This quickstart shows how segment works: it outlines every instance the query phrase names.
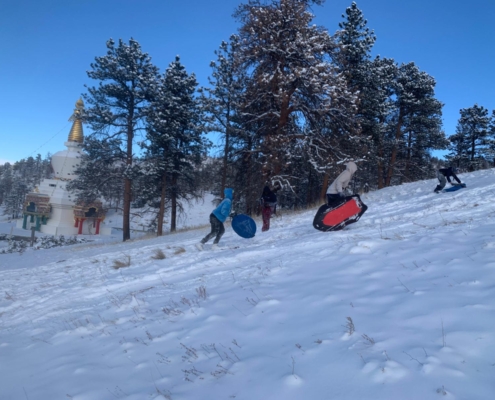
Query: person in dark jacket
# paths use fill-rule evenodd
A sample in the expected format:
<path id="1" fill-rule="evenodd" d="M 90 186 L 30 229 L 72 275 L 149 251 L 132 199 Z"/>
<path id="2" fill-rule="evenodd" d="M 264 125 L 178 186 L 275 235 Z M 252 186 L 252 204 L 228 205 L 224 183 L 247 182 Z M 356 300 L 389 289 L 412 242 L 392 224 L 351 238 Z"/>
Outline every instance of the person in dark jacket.
<path id="1" fill-rule="evenodd" d="M 227 218 L 230 214 L 231 209 L 232 205 L 233 193 L 233 189 L 229 188 L 224 188 L 224 199 L 211 213 L 209 218 L 211 226 L 211 232 L 204 237 L 200 242 L 195 245 L 199 250 L 203 250 L 203 245 L 207 242 L 212 238 L 215 237 L 212 247 L 212 251 L 218 248 L 218 244 L 221 238 L 225 231 L 224 225 L 223 224 Z"/>
<path id="2" fill-rule="evenodd" d="M 443 168 L 439 169 L 437 173 L 437 177 L 439 181 L 439 183 L 434 190 L 435 193 L 439 193 L 445 186 L 447 182 L 448 181 L 451 185 L 455 185 L 456 184 L 452 182 L 450 178 L 454 178 L 457 182 L 457 184 L 461 184 L 462 183 L 460 179 L 456 176 L 457 169 L 454 167 L 449 167 L 447 168 Z"/>
<path id="3" fill-rule="evenodd" d="M 276 190 L 272 191 L 268 186 L 265 186 L 263 190 L 262 194 L 260 198 L 260 203 L 262 215 L 263 224 L 262 228 L 262 232 L 269 230 L 270 224 L 270 219 L 272 214 L 276 213 L 277 197 L 275 193 Z"/>

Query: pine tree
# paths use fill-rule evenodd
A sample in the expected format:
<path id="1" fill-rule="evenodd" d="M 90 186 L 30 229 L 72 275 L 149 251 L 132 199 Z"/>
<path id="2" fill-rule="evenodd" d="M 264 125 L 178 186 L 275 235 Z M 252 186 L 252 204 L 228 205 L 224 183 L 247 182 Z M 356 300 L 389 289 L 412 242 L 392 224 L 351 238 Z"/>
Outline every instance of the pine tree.
<path id="1" fill-rule="evenodd" d="M 0 205 L 2 205 L 7 197 L 10 195 L 12 189 L 13 181 L 13 172 L 11 164 L 7 162 L 2 166 L 0 166 Z"/>
<path id="2" fill-rule="evenodd" d="M 107 54 L 101 57 L 97 57 L 87 73 L 90 78 L 99 81 L 99 85 L 95 87 L 88 87 L 88 93 L 83 95 L 90 108 L 87 109 L 87 120 L 94 132 L 94 136 L 103 140 L 111 141 L 120 147 L 120 161 L 125 167 L 121 176 L 124 188 L 123 213 L 123 241 L 130 239 L 130 210 L 132 197 L 133 161 L 133 146 L 136 135 L 144 126 L 148 103 L 152 93 L 155 89 L 159 70 L 151 63 L 151 59 L 147 54 L 142 52 L 141 47 L 138 42 L 131 38 L 128 45 L 120 39 L 118 45 L 111 39 L 107 41 Z"/>
<path id="3" fill-rule="evenodd" d="M 77 200 L 82 203 L 91 203 L 101 197 L 118 209 L 123 198 L 124 190 L 124 184 L 122 177 L 126 174 L 130 176 L 134 179 L 139 172 L 139 166 L 134 165 L 129 169 L 126 164 L 122 162 L 122 155 L 121 140 L 118 138 L 97 138 L 93 136 L 89 136 L 85 138 L 80 162 L 73 173 L 78 177 L 67 184 L 67 189 L 72 192 L 76 193 Z"/>
<path id="4" fill-rule="evenodd" d="M 486 152 L 487 159 L 491 161 L 493 167 L 494 165 L 495 167 L 495 110 L 493 110 L 492 113 L 489 126 L 489 136 L 487 140 L 487 144 L 488 144 Z"/>
<path id="5" fill-rule="evenodd" d="M 488 110 L 482 106 L 476 104 L 472 107 L 466 108 L 460 110 L 460 117 L 456 129 L 456 133 L 449 138 L 451 143 L 450 150 L 449 159 L 456 163 L 460 167 L 466 168 L 472 171 L 478 169 L 482 166 L 487 148 L 489 133 L 490 118 L 488 114 Z"/>
<path id="6" fill-rule="evenodd" d="M 25 197 L 29 191 L 29 187 L 25 181 L 20 179 L 17 179 L 13 182 L 11 190 L 4 200 L 5 212 L 6 214 L 10 215 L 12 219 L 18 219 L 21 215 Z"/>
<path id="7" fill-rule="evenodd" d="M 375 32 L 366 27 L 367 22 L 362 12 L 357 6 L 355 2 L 352 2 L 351 7 L 346 8 L 346 14 L 341 17 L 346 19 L 338 25 L 341 30 L 337 32 L 337 40 L 341 47 L 340 52 L 336 58 L 336 62 L 339 66 L 341 70 L 346 76 L 351 90 L 356 90 L 361 93 L 364 88 L 363 75 L 367 63 L 371 56 L 371 50 L 376 40 Z"/>
<path id="8" fill-rule="evenodd" d="M 339 24 L 340 30 L 337 35 L 341 50 L 336 59 L 341 71 L 346 77 L 352 90 L 359 91 L 359 100 L 357 116 L 362 130 L 361 140 L 367 146 L 366 157 L 369 163 L 362 163 L 359 176 L 366 175 L 366 180 L 379 188 L 411 179 L 426 173 L 430 158 L 429 150 L 446 147 L 445 135 L 441 130 L 441 112 L 442 104 L 434 98 L 434 80 L 425 73 L 420 71 L 413 63 L 398 66 L 393 59 L 377 57 L 371 61 L 370 53 L 376 39 L 373 31 L 366 27 L 367 22 L 355 2 L 346 10 L 345 21 Z"/>
<path id="9" fill-rule="evenodd" d="M 244 117 L 249 118 L 252 125 L 257 125 L 256 134 L 262 138 L 260 150 L 264 158 L 264 179 L 281 179 L 292 155 L 288 152 L 292 141 L 305 139 L 314 135 L 322 135 L 325 130 L 325 122 L 347 129 L 354 110 L 355 97 L 347 90 L 347 85 L 342 75 L 338 74 L 332 62 L 331 57 L 337 46 L 326 30 L 311 24 L 313 16 L 308 10 L 311 3 L 319 4 L 323 2 L 292 0 L 276 0 L 263 4 L 259 1 L 251 0 L 237 8 L 236 16 L 242 24 L 239 30 L 240 45 L 237 53 L 239 66 L 249 72 L 249 77 L 241 111 Z"/>
<path id="10" fill-rule="evenodd" d="M 375 32 L 367 27 L 367 20 L 354 1 L 341 17 L 345 20 L 338 24 L 340 29 L 336 34 L 339 51 L 334 60 L 340 71 L 346 78 L 350 89 L 357 94 L 359 101 L 357 105 L 356 122 L 360 128 L 360 134 L 352 144 L 357 149 L 353 157 L 361 160 L 359 177 L 371 185 L 376 181 L 377 170 L 382 168 L 381 161 L 376 151 L 381 147 L 380 125 L 385 121 L 381 117 L 388 114 L 388 95 L 390 83 L 391 66 L 395 67 L 395 63 L 378 58 L 370 62 L 372 48 L 376 40 Z M 342 161 L 340 156 L 327 167 L 322 193 L 322 199 L 328 183 L 328 173 L 335 168 L 335 161 Z M 347 138 L 343 135 L 344 143 L 335 143 L 335 147 L 348 148 L 349 144 L 344 142 Z M 378 174 L 383 174 L 379 170 Z"/>
<path id="11" fill-rule="evenodd" d="M 432 139 L 432 143 L 442 143 L 443 133 L 441 129 L 441 110 L 443 105 L 435 98 L 434 88 L 436 84 L 434 78 L 419 69 L 413 62 L 399 66 L 393 86 L 393 95 L 394 113 L 391 118 L 386 136 L 390 145 L 389 153 L 385 161 L 387 165 L 384 185 L 389 186 L 394 183 L 392 179 L 400 165 L 406 165 L 406 160 L 411 154 L 411 149 L 407 150 L 408 144 L 421 143 L 412 140 L 414 135 L 425 135 L 436 136 L 436 140 Z M 412 135 L 408 140 L 407 135 Z M 400 168 L 402 173 L 405 168 Z"/>
<path id="12" fill-rule="evenodd" d="M 194 183 L 194 166 L 198 165 L 205 150 L 205 143 L 201 136 L 202 130 L 202 115 L 198 100 L 195 96 L 197 84 L 194 74 L 189 75 L 180 61 L 180 57 L 176 57 L 175 61 L 171 63 L 160 81 L 160 85 L 150 106 L 148 116 L 147 139 L 145 146 L 147 153 L 147 158 L 153 160 L 155 168 L 154 175 L 158 174 L 161 178 L 161 195 L 160 212 L 158 222 L 158 234 L 161 234 L 160 224 L 162 223 L 166 191 L 170 192 L 171 210 L 171 231 L 176 231 L 177 213 L 181 198 L 185 199 L 198 195 Z"/>
<path id="13" fill-rule="evenodd" d="M 222 159 L 223 163 L 221 171 L 221 179 L 219 191 L 222 197 L 226 185 L 231 155 L 234 150 L 234 141 L 241 128 L 236 122 L 237 112 L 239 108 L 239 100 L 241 97 L 247 77 L 242 69 L 237 68 L 236 61 L 236 55 L 239 45 L 239 37 L 236 35 L 232 35 L 229 42 L 222 41 L 219 49 L 214 52 L 218 59 L 210 63 L 212 70 L 212 76 L 208 78 L 210 87 L 201 89 L 201 100 L 202 106 L 207 116 L 207 131 L 219 133 L 224 141 Z"/>
<path id="14" fill-rule="evenodd" d="M 360 176 L 364 178 L 371 187 L 376 187 L 380 188 L 384 187 L 385 181 L 386 157 L 387 159 L 388 147 L 387 133 L 389 130 L 389 123 L 395 109 L 393 97 L 394 91 L 394 83 L 398 73 L 398 67 L 393 59 L 376 57 L 374 60 L 365 63 L 362 70 L 363 88 L 360 104 L 359 119 L 362 131 L 362 135 L 366 140 L 367 149 L 365 152 L 365 156 L 368 162 L 363 164 L 360 170 Z"/>

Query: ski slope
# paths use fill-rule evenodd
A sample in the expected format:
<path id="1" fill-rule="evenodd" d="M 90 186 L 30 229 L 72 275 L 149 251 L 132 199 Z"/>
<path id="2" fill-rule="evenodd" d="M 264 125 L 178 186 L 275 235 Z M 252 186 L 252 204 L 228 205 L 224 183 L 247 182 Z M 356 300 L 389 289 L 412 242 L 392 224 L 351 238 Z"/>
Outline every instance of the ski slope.
<path id="1" fill-rule="evenodd" d="M 194 246 L 209 230 L 203 228 L 157 238 L 120 243 L 94 242 L 68 247 L 0 255 L 0 400 L 87 400 L 204 399 L 343 400 L 494 399 L 495 388 L 495 169 L 459 175 L 469 188 L 450 193 L 434 194 L 435 180 L 422 181 L 377 191 L 361 196 L 369 208 L 360 221 L 340 231 L 323 233 L 311 227 L 315 210 L 275 217 L 270 230 L 247 240 L 236 236 L 228 225 L 220 244 L 223 250 L 210 251 L 211 241 L 201 253 Z M 129 267 L 114 268 L 115 261 L 130 262 Z M 159 248 L 167 258 L 153 258 Z"/>

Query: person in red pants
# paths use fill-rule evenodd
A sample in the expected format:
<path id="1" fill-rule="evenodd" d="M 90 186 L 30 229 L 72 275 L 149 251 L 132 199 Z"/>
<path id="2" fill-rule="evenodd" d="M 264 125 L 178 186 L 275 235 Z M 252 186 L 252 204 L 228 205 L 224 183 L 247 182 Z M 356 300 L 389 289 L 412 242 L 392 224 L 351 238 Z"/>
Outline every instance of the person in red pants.
<path id="1" fill-rule="evenodd" d="M 262 194 L 260 198 L 260 203 L 262 215 L 263 224 L 262 228 L 262 232 L 269 230 L 270 224 L 270 219 L 272 214 L 276 214 L 276 209 L 277 199 L 275 191 L 270 190 L 269 186 L 265 186 L 263 190 Z"/>

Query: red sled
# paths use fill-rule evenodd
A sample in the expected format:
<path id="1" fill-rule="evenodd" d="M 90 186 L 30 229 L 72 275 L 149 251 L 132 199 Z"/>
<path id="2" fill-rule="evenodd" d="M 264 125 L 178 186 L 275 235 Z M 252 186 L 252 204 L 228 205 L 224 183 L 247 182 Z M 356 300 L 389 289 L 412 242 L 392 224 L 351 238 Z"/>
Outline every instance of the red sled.
<path id="1" fill-rule="evenodd" d="M 354 195 L 346 197 L 336 204 L 329 205 L 325 204 L 320 207 L 314 218 L 313 224 L 314 228 L 323 231 L 334 231 L 342 229 L 349 224 L 357 222 L 367 209 L 368 207 L 363 203 L 358 195 Z"/>

